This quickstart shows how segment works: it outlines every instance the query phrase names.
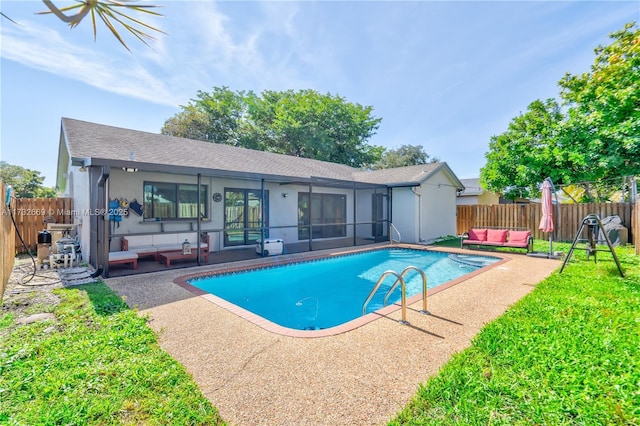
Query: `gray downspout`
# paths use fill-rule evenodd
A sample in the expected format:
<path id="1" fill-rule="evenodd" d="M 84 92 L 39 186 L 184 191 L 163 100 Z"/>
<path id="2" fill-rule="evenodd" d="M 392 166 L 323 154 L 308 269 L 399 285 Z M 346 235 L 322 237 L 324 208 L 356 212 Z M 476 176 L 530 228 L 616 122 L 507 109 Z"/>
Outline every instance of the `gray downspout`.
<path id="1" fill-rule="evenodd" d="M 420 186 L 420 190 L 416 190 L 416 187 L 412 187 L 414 188 L 411 188 L 413 193 L 418 197 L 418 243 L 422 243 L 421 228 L 422 219 L 421 214 L 421 188 Z"/>
<path id="2" fill-rule="evenodd" d="M 95 211 L 105 212 L 105 214 L 95 216 L 96 220 L 95 224 L 97 233 L 96 244 L 96 263 L 95 267 L 98 269 L 103 267 L 103 277 L 109 277 L 109 265 L 108 260 L 109 252 L 110 234 L 108 214 L 109 182 L 110 168 L 106 166 L 102 166 L 97 181 L 97 193 L 91 199 L 90 203 L 95 203 Z"/>
<path id="3" fill-rule="evenodd" d="M 356 217 L 357 219 L 356 212 L 356 203 L 356 184 L 354 181 L 353 186 L 353 246 L 357 246 L 356 234 L 357 228 L 356 221 L 357 223 Z"/>
<path id="4" fill-rule="evenodd" d="M 197 175 L 197 220 L 196 225 L 197 223 L 197 242 L 196 246 L 197 250 L 197 265 L 201 267 L 201 175 L 199 172 Z M 206 248 L 209 250 L 209 247 Z"/>
<path id="5" fill-rule="evenodd" d="M 266 219 L 265 210 L 265 188 L 264 186 L 265 182 L 263 177 L 261 180 L 261 204 L 260 202 L 261 208 L 261 256 L 264 257 L 265 235 L 265 217 Z"/>
<path id="6" fill-rule="evenodd" d="M 312 244 L 312 183 L 309 183 L 309 203 L 308 207 L 309 219 L 309 236 L 308 245 L 309 251 L 313 251 Z"/>
<path id="7" fill-rule="evenodd" d="M 387 198 L 387 213 L 388 223 L 386 227 L 388 234 L 389 241 L 392 241 L 391 228 L 389 225 L 389 223 L 393 224 L 393 218 L 392 213 L 393 215 L 392 204 L 392 194 L 393 192 L 391 187 L 388 187 L 387 190 L 388 195 Z"/>

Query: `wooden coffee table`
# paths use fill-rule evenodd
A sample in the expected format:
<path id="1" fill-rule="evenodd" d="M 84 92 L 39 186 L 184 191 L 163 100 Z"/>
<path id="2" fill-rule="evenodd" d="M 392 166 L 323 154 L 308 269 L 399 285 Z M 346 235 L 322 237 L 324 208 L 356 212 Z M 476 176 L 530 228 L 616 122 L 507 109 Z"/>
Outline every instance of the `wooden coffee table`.
<path id="1" fill-rule="evenodd" d="M 197 259 L 197 250 L 192 250 L 191 254 L 184 254 L 180 251 L 162 252 L 158 253 L 158 257 L 160 262 L 165 262 L 167 267 L 170 267 L 172 261 L 176 260 L 191 259 Z M 208 258 L 209 252 L 202 248 L 201 255 L 204 262 L 208 262 Z"/>

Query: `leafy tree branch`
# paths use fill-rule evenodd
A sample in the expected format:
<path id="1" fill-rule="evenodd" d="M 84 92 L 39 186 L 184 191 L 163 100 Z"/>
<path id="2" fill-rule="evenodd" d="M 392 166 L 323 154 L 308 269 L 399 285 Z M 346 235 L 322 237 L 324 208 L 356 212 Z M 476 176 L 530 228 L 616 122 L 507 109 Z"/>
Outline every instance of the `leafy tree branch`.
<path id="1" fill-rule="evenodd" d="M 526 197 L 538 194 L 540 183 L 549 176 L 557 183 L 565 185 L 576 184 L 583 188 L 580 192 L 582 201 L 602 201 L 607 199 L 613 188 L 622 185 L 624 176 L 640 176 L 640 65 L 640 29 L 636 23 L 629 23 L 621 30 L 610 34 L 611 44 L 595 48 L 596 59 L 589 72 L 578 75 L 567 74 L 559 81 L 561 105 L 554 98 L 544 101 L 536 100 L 529 105 L 526 112 L 513 119 L 505 133 L 491 137 L 486 166 L 481 169 L 481 182 L 487 189 L 503 193 L 507 198 Z M 611 184 L 617 178 L 617 184 Z"/>
<path id="2" fill-rule="evenodd" d="M 232 91 L 225 87 L 215 87 L 212 92 L 199 91 L 196 97 L 176 115 L 166 120 L 161 132 L 165 134 L 266 151 L 345 164 L 355 167 L 368 167 L 380 159 L 383 148 L 370 145 L 368 141 L 374 134 L 381 120 L 373 115 L 373 108 L 349 102 L 337 95 L 323 94 L 310 90 L 265 91 L 259 95 L 252 92 Z"/>
<path id="3" fill-rule="evenodd" d="M 51 198 L 56 196 L 55 190 L 44 186 L 43 184 L 45 177 L 40 175 L 40 172 L 24 168 L 20 166 L 9 164 L 0 160 L 0 176 L 6 185 L 10 185 L 13 189 L 16 198 Z"/>

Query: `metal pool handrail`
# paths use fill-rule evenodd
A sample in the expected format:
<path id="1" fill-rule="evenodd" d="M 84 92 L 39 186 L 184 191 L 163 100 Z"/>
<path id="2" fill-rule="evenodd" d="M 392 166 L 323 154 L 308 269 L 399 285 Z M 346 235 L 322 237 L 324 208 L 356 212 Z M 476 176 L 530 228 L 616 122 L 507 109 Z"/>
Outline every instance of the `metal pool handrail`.
<path id="1" fill-rule="evenodd" d="M 387 306 L 388 299 L 393 291 L 397 288 L 399 282 L 401 285 L 401 308 L 402 318 L 399 322 L 402 324 L 408 325 L 409 323 L 406 319 L 406 309 L 407 305 L 406 298 L 406 283 L 404 276 L 411 270 L 417 271 L 422 276 L 423 304 L 423 309 L 418 312 L 428 315 L 431 313 L 427 310 L 427 278 L 425 273 L 418 267 L 411 265 L 405 268 L 400 275 L 392 270 L 388 270 L 382 273 L 380 277 L 363 304 L 362 310 L 362 314 L 366 316 L 366 307 L 384 280 L 389 275 L 394 275 L 397 279 L 387 292 L 383 301 L 383 306 Z"/>
<path id="2" fill-rule="evenodd" d="M 398 236 L 398 238 L 397 242 L 400 243 L 401 241 L 401 235 L 399 231 L 392 222 L 389 222 L 389 231 L 390 243 L 393 244 L 394 242 L 393 236 L 393 232 L 392 232 L 394 229 Z"/>
<path id="3" fill-rule="evenodd" d="M 402 318 L 399 322 L 403 324 L 410 324 L 406 320 L 406 285 L 404 279 L 401 275 L 396 272 L 392 270 L 388 270 L 382 273 L 376 284 L 363 304 L 362 310 L 362 314 L 366 316 L 366 307 L 373 297 L 375 293 L 378 289 L 384 280 L 388 275 L 394 275 L 397 279 L 396 284 L 399 279 L 401 284 L 402 292 L 402 299 L 401 303 L 402 309 Z"/>
<path id="4" fill-rule="evenodd" d="M 407 273 L 411 270 L 415 270 L 421 275 L 422 279 L 422 290 L 423 295 L 422 299 L 423 303 L 423 309 L 418 312 L 429 315 L 430 313 L 427 309 L 427 279 L 426 275 L 423 270 L 415 266 L 411 265 L 405 268 L 400 275 L 403 280 Z M 392 293 L 397 287 L 399 280 L 398 279 L 391 287 L 386 294 L 383 302 L 383 306 L 387 306 L 388 299 Z M 403 288 L 403 294 L 405 291 Z M 405 297 L 404 293 L 402 297 Z"/>

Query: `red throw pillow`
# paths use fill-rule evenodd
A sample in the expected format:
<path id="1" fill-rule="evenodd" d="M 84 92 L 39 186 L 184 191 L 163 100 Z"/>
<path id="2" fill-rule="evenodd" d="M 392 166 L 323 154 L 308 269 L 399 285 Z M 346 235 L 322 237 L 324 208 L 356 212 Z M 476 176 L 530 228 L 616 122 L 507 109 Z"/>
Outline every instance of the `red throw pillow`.
<path id="1" fill-rule="evenodd" d="M 487 237 L 487 229 L 470 229 L 469 234 L 469 240 L 484 241 L 486 241 Z"/>
<path id="2" fill-rule="evenodd" d="M 502 243 L 506 242 L 507 232 L 507 230 L 499 230 L 489 229 L 487 233 L 487 242 L 498 243 Z"/>
<path id="3" fill-rule="evenodd" d="M 528 239 L 532 232 L 528 231 L 509 231 L 509 243 L 516 244 L 520 244 L 524 245 L 528 243 Z"/>

